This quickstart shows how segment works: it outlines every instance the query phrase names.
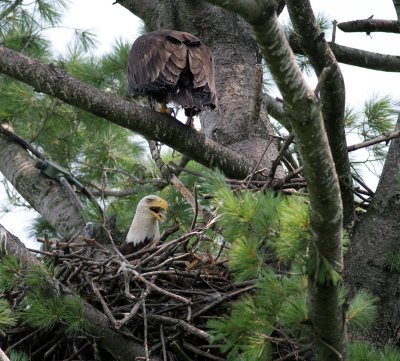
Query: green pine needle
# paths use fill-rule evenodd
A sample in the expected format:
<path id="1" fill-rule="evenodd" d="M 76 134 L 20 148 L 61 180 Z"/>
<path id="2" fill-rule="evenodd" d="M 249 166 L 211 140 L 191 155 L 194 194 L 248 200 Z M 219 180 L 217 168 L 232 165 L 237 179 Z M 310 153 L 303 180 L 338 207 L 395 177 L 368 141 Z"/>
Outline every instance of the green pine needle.
<path id="1" fill-rule="evenodd" d="M 74 335 L 78 333 L 86 332 L 90 332 L 91 325 L 85 316 L 84 307 L 82 299 L 78 296 L 74 296 L 72 297 L 64 297 L 65 307 L 63 315 L 63 320 L 66 326 L 65 329 L 65 333 Z"/>
<path id="2" fill-rule="evenodd" d="M 386 254 L 386 266 L 389 268 L 390 272 L 396 273 L 400 273 L 400 252 L 394 252 L 394 251 Z"/>
<path id="3" fill-rule="evenodd" d="M 35 327 L 48 330 L 52 329 L 57 323 L 61 321 L 63 316 L 65 313 L 65 306 L 61 298 L 51 297 L 50 298 L 43 295 L 38 292 L 31 292 L 24 300 L 25 305 L 24 316 L 25 322 Z"/>
<path id="4" fill-rule="evenodd" d="M 378 353 L 378 352 L 373 346 L 366 342 L 356 341 L 354 342 L 350 342 L 349 345 L 349 360 L 354 361 L 379 361 L 380 359 Z"/>
<path id="5" fill-rule="evenodd" d="M 307 249 L 311 239 L 310 225 L 309 208 L 305 201 L 305 199 L 296 197 L 286 197 L 279 205 L 280 229 L 280 233 L 274 245 L 278 258 L 284 262 L 295 261 L 303 261 L 306 257 Z"/>
<path id="6" fill-rule="evenodd" d="M 31 267 L 29 271 L 26 275 L 24 280 L 28 286 L 32 287 L 33 288 L 42 287 L 46 285 L 48 281 L 49 281 L 55 277 L 55 273 L 57 272 L 57 268 L 51 267 L 44 264 L 39 264 Z"/>
<path id="7" fill-rule="evenodd" d="M 308 315 L 306 297 L 306 292 L 303 293 L 295 294 L 284 300 L 280 311 L 278 315 L 279 323 L 284 327 L 290 330 L 293 334 L 296 330 L 300 331 L 304 328 L 303 323 L 308 319 Z"/>
<path id="8" fill-rule="evenodd" d="M 257 278 L 262 270 L 263 264 L 263 259 L 262 255 L 260 251 L 260 245 L 259 241 L 249 238 L 242 238 L 240 239 L 236 239 L 231 248 L 229 252 L 229 262 L 230 268 L 235 272 L 235 278 L 239 281 L 247 280 Z"/>
<path id="9" fill-rule="evenodd" d="M 0 299 L 0 335 L 5 336 L 7 328 L 14 326 L 17 322 L 17 313 L 11 309 L 9 304 L 6 300 L 2 299 Z"/>
<path id="10" fill-rule="evenodd" d="M 349 351 L 350 361 L 400 361 L 400 349 L 393 345 L 387 345 L 380 349 L 371 344 L 367 342 L 359 341 L 350 342 L 349 347 Z"/>
<path id="11" fill-rule="evenodd" d="M 248 338 L 248 341 L 245 347 L 243 352 L 240 356 L 241 361 L 242 360 L 254 361 L 259 360 L 270 360 L 272 356 L 272 348 L 271 343 L 266 335 L 257 333 L 252 336 Z"/>
<path id="12" fill-rule="evenodd" d="M 18 283 L 22 275 L 22 264 L 20 260 L 13 256 L 8 256 L 1 259 L 0 266 L 0 290 L 1 292 L 12 290 Z"/>
<path id="13" fill-rule="evenodd" d="M 30 360 L 28 356 L 25 354 L 19 351 L 11 350 L 9 354 L 10 361 L 28 361 Z"/>
<path id="14" fill-rule="evenodd" d="M 393 345 L 385 345 L 383 349 L 383 350 L 380 351 L 380 361 L 399 361 L 400 359 L 400 349 L 397 347 Z"/>
<path id="15" fill-rule="evenodd" d="M 308 266 L 308 270 L 309 274 L 315 273 L 315 279 L 318 285 L 326 286 L 335 285 L 342 281 L 342 277 L 340 273 L 333 267 L 325 257 L 320 256 L 317 261 L 319 266 L 315 267 L 315 262 L 311 257 Z"/>
<path id="16" fill-rule="evenodd" d="M 377 304 L 378 298 L 372 295 L 367 291 L 361 288 L 357 293 L 353 299 L 351 300 L 347 314 L 347 319 L 349 323 L 349 327 L 355 330 L 361 331 L 367 329 L 373 322 L 377 315 Z"/>

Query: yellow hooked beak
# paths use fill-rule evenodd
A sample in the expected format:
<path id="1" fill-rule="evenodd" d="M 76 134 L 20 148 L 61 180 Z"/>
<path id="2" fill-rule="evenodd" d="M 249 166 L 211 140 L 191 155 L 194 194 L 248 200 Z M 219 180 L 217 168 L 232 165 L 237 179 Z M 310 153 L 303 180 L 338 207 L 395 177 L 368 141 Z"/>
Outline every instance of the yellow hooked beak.
<path id="1" fill-rule="evenodd" d="M 168 206 L 169 208 L 168 202 L 161 198 L 160 198 L 153 201 L 149 208 L 151 214 L 157 219 L 162 222 L 165 218 L 165 216 L 162 212 L 162 210 L 166 212 L 168 211 Z"/>

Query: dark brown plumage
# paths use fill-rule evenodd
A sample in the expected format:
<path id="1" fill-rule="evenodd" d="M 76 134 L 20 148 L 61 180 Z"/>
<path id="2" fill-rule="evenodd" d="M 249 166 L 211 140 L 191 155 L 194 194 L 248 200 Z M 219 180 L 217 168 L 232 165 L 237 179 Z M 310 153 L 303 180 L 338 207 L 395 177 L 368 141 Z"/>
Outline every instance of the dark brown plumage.
<path id="1" fill-rule="evenodd" d="M 160 30 L 143 35 L 136 39 L 129 54 L 128 65 L 128 79 L 130 96 L 147 96 L 151 104 L 156 101 L 161 103 L 161 111 L 167 112 L 166 103 L 170 101 L 183 107 L 187 116 L 192 116 L 205 109 L 215 109 L 217 105 L 213 60 L 211 50 L 196 37 L 190 33 L 170 30 Z"/>

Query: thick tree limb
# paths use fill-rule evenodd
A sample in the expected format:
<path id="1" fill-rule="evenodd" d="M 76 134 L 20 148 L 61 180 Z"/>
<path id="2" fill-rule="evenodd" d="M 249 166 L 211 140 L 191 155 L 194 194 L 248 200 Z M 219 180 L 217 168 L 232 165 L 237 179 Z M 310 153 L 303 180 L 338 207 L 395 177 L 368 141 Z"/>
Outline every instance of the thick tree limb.
<path id="1" fill-rule="evenodd" d="M 208 2 L 218 5 L 241 15 L 251 24 L 262 51 L 263 56 L 283 96 L 286 108 L 304 165 L 304 171 L 308 183 L 311 211 L 311 225 L 315 249 L 309 249 L 312 253 L 311 259 L 320 259 L 324 257 L 334 269 L 341 273 L 343 266 L 342 241 L 342 208 L 339 183 L 324 127 L 318 100 L 312 90 L 308 88 L 300 70 L 296 63 L 284 32 L 278 23 L 275 11 L 275 1 L 267 0 L 262 2 L 254 0 L 250 1 L 233 0 L 228 2 L 224 0 L 208 0 Z M 317 360 L 331 361 L 346 361 L 346 326 L 344 322 L 343 311 L 339 295 L 339 285 L 332 283 L 319 284 L 316 278 L 319 270 L 315 269 L 310 273 L 309 280 L 310 317 L 316 336 L 316 342 Z"/>
<path id="2" fill-rule="evenodd" d="M 400 33 L 400 24 L 395 20 L 371 19 L 365 19 L 361 20 L 356 20 L 338 23 L 337 27 L 344 32 L 365 32 L 368 34 L 372 32 Z"/>
<path id="3" fill-rule="evenodd" d="M 354 201 L 349 158 L 347 150 L 347 146 L 344 122 L 345 100 L 345 89 L 343 77 L 336 59 L 327 43 L 323 37 L 317 36 L 321 33 L 312 9 L 309 0 L 286 0 L 287 7 L 295 30 L 301 40 L 301 46 L 305 51 L 321 82 L 320 87 L 323 119 L 336 169 L 340 182 L 341 195 L 343 206 L 343 217 L 345 225 L 351 222 L 353 218 L 354 208 Z M 329 74 L 322 79 L 323 74 Z"/>
<path id="4" fill-rule="evenodd" d="M 113 330 L 106 316 L 89 304 L 83 301 L 85 318 L 86 317 L 92 326 L 91 330 L 91 334 L 98 339 L 99 344 L 113 355 L 116 360 L 133 360 L 144 355 L 144 350 L 143 346 L 125 337 L 120 333 Z M 26 249 L 24 245 L 19 239 L 8 232 L 5 228 L 0 225 L 0 255 L 7 255 L 11 254 L 15 256 L 23 262 L 23 266 L 28 269 L 33 266 L 39 264 L 39 261 Z M 73 291 L 68 292 L 72 295 L 66 297 L 73 297 Z M 54 285 L 54 289 L 57 289 L 59 286 Z M 68 291 L 66 287 L 64 289 Z"/>
<path id="5" fill-rule="evenodd" d="M 6 48 L 0 46 L 0 72 L 21 81 L 34 87 L 36 91 L 48 94 L 56 97 L 67 103 L 81 108 L 121 126 L 163 143 L 190 157 L 194 160 L 208 167 L 219 167 L 228 177 L 244 178 L 251 172 L 252 162 L 231 150 L 206 138 L 198 132 L 184 125 L 172 117 L 140 107 L 135 104 L 107 94 L 68 75 L 65 71 L 58 69 L 51 65 L 47 65 Z"/>
<path id="6" fill-rule="evenodd" d="M 0 132 L 0 170 L 26 201 L 48 221 L 65 239 L 69 240 L 79 235 L 83 232 L 86 222 L 74 203 L 60 183 L 44 175 L 40 170 L 36 168 L 37 160 L 32 157 L 22 146 Z"/>

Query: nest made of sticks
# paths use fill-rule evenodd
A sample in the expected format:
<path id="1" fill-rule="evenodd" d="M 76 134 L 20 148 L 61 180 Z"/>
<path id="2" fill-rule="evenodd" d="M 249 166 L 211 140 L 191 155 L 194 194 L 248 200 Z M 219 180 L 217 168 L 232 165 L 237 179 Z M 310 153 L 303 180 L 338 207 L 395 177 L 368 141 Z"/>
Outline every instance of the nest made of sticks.
<path id="1" fill-rule="evenodd" d="M 204 237 L 205 229 L 195 229 L 174 240 L 156 245 L 149 245 L 137 252 L 125 257 L 121 255 L 116 247 L 103 247 L 94 240 L 94 245 L 76 250 L 71 249 L 69 254 L 59 248 L 50 252 L 38 252 L 58 268 L 58 281 L 78 294 L 107 317 L 113 329 L 118 330 L 128 338 L 143 345 L 146 359 L 156 356 L 163 360 L 226 360 L 217 345 L 210 345 L 206 321 L 229 313 L 231 302 L 241 295 L 255 288 L 254 282 L 235 283 L 222 256 L 212 256 L 210 252 L 195 252 L 187 251 L 188 242 Z M 96 340 L 82 334 L 65 337 L 60 330 L 47 331 L 34 329 L 26 326 L 13 329 L 7 336 L 6 348 L 11 346 L 29 353 L 31 360 L 51 359 L 56 360 L 113 360 L 112 356 L 98 347 Z"/>

